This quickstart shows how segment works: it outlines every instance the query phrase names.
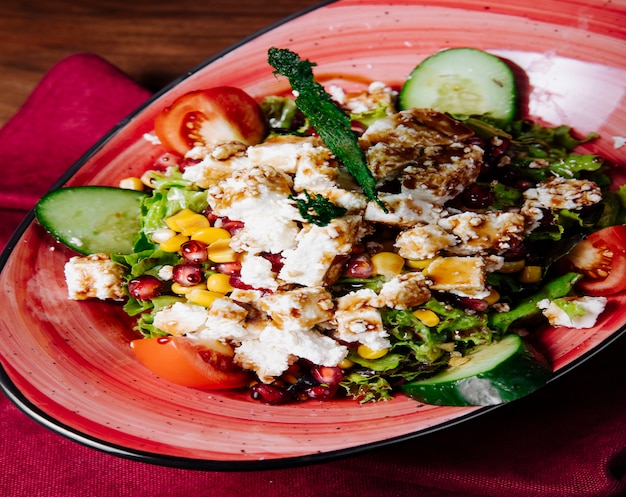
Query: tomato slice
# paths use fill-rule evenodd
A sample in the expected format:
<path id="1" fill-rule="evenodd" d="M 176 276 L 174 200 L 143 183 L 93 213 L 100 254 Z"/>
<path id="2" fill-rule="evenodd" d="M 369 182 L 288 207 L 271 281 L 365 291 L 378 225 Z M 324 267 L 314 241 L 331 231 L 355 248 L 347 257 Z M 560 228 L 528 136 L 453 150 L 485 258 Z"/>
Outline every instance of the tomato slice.
<path id="1" fill-rule="evenodd" d="M 582 273 L 583 277 L 577 284 L 578 288 L 585 294 L 595 296 L 611 295 L 626 290 L 626 225 L 618 225 L 605 228 L 594 233 L 576 245 L 564 260 L 572 270 Z"/>
<path id="2" fill-rule="evenodd" d="M 244 91 L 236 87 L 222 86 L 204 90 L 192 91 L 181 96 L 158 114 L 155 123 L 155 132 L 166 151 L 177 153 L 182 156 L 193 147 L 199 145 L 215 145 L 232 141 L 238 141 L 248 145 L 254 145 L 260 143 L 266 135 L 267 125 L 264 114 L 256 100 Z"/>
<path id="3" fill-rule="evenodd" d="M 232 358 L 233 354 L 232 348 L 217 341 L 204 343 L 200 347 L 186 337 L 168 336 L 133 340 L 130 345 L 135 355 L 144 366 L 159 376 L 173 383 L 192 388 L 209 390 L 238 388 L 247 385 L 250 379 L 249 373 L 235 365 Z"/>

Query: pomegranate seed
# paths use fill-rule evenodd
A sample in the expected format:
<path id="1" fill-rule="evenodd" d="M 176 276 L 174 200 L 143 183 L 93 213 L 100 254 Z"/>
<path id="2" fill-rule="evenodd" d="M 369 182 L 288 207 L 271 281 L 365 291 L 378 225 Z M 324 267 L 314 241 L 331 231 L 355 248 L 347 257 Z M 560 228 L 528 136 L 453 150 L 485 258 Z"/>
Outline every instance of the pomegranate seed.
<path id="1" fill-rule="evenodd" d="M 254 289 L 254 287 L 245 283 L 241 280 L 241 278 L 240 274 L 236 273 L 230 276 L 229 281 L 230 286 L 237 289 L 246 290 L 250 290 Z"/>
<path id="2" fill-rule="evenodd" d="M 475 184 L 470 186 L 463 191 L 462 196 L 463 205 L 471 209 L 485 209 L 494 203 L 494 196 L 491 190 L 488 186 L 479 185 Z"/>
<path id="3" fill-rule="evenodd" d="M 482 299 L 477 299 L 464 297 L 460 297 L 458 301 L 459 304 L 468 309 L 469 309 L 481 312 L 485 311 L 488 307 L 488 303 Z"/>
<path id="4" fill-rule="evenodd" d="M 153 164 L 155 169 L 161 169 L 163 170 L 169 167 L 179 165 L 181 161 L 181 157 L 177 155 L 172 153 L 166 152 L 161 155 L 155 160 Z"/>
<path id="5" fill-rule="evenodd" d="M 360 255 L 352 256 L 347 263 L 346 274 L 351 277 L 356 278 L 368 278 L 372 276 L 374 270 L 372 262 L 370 257 L 366 254 L 362 254 Z"/>
<path id="6" fill-rule="evenodd" d="M 186 264 L 179 264 L 173 267 L 173 280 L 181 286 L 193 286 L 199 284 L 203 278 L 203 272 L 200 266 L 188 263 Z"/>
<path id="7" fill-rule="evenodd" d="M 261 253 L 260 255 L 267 260 L 271 262 L 272 266 L 272 271 L 276 273 L 280 272 L 282 268 L 284 263 L 281 254 Z"/>
<path id="8" fill-rule="evenodd" d="M 219 263 L 215 264 L 214 269 L 219 272 L 223 274 L 232 275 L 241 272 L 241 262 L 228 262 L 226 263 Z"/>
<path id="9" fill-rule="evenodd" d="M 499 158 L 503 156 L 508 150 L 510 145 L 510 140 L 502 138 L 499 144 L 493 146 L 490 152 L 491 157 Z"/>
<path id="10" fill-rule="evenodd" d="M 159 296 L 163 288 L 163 282 L 154 276 L 146 274 L 144 274 L 130 280 L 128 284 L 128 290 L 131 296 L 139 300 L 146 300 Z"/>
<path id="11" fill-rule="evenodd" d="M 251 387 L 251 397 L 256 400 L 272 405 L 281 404 L 290 401 L 290 396 L 286 390 L 273 385 L 259 383 Z"/>
<path id="12" fill-rule="evenodd" d="M 183 173 L 187 167 L 193 166 L 201 162 L 201 161 L 197 159 L 193 159 L 185 158 L 179 163 L 179 168 Z"/>
<path id="13" fill-rule="evenodd" d="M 233 236 L 244 227 L 244 223 L 240 221 L 234 221 L 224 218 L 222 221 L 221 227 L 226 230 Z"/>
<path id="14" fill-rule="evenodd" d="M 334 397 L 338 389 L 338 385 L 320 385 L 314 386 L 306 390 L 307 396 L 312 399 L 321 400 L 328 400 Z"/>
<path id="15" fill-rule="evenodd" d="M 189 240 L 181 245 L 181 253 L 183 257 L 187 262 L 192 263 L 199 264 L 207 261 L 208 259 L 207 245 L 205 243 L 195 240 Z"/>
<path id="16" fill-rule="evenodd" d="M 343 372 L 340 367 L 320 366 L 314 366 L 311 371 L 312 374 L 316 381 L 317 381 L 321 384 L 328 385 L 336 385 L 340 383 L 343 378 Z"/>
<path id="17" fill-rule="evenodd" d="M 478 135 L 472 135 L 467 141 L 468 144 L 478 146 L 484 150 L 486 149 L 486 144 L 484 139 Z"/>

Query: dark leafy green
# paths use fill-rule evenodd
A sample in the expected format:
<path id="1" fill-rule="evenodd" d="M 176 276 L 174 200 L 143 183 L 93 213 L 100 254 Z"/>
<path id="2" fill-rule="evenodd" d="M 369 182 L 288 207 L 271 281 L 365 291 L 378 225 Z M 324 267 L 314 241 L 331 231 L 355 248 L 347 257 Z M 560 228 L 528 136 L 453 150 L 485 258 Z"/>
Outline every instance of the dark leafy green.
<path id="1" fill-rule="evenodd" d="M 335 205 L 328 199 L 320 194 L 314 193 L 311 195 L 307 190 L 303 190 L 304 198 L 290 196 L 289 198 L 294 200 L 301 216 L 310 223 L 320 226 L 325 226 L 329 224 L 331 220 L 343 216 L 347 211 L 345 208 Z"/>
<path id="2" fill-rule="evenodd" d="M 352 132 L 350 118 L 340 109 L 336 105 L 320 83 L 315 80 L 312 69 L 315 64 L 307 60 L 303 60 L 295 53 L 287 49 L 280 49 L 273 47 L 268 50 L 268 62 L 275 69 L 274 73 L 287 77 L 296 95 L 296 104 L 315 129 L 322 140 L 360 185 L 368 199 L 374 201 L 387 213 L 387 208 L 378 197 L 375 180 L 367 166 L 364 155 L 359 146 L 357 136 Z"/>

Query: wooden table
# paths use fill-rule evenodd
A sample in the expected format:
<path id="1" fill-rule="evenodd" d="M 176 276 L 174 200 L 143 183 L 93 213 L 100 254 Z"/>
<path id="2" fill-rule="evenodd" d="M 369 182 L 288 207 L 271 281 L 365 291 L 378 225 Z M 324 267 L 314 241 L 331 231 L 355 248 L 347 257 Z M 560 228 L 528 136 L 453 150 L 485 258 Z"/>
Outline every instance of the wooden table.
<path id="1" fill-rule="evenodd" d="M 96 53 L 114 64 L 147 88 L 156 90 L 206 59 L 240 40 L 286 17 L 318 4 L 318 0 L 43 0 L 1 0 L 0 5 L 0 127 L 18 110 L 41 77 L 56 63 L 69 54 L 84 52 Z"/>

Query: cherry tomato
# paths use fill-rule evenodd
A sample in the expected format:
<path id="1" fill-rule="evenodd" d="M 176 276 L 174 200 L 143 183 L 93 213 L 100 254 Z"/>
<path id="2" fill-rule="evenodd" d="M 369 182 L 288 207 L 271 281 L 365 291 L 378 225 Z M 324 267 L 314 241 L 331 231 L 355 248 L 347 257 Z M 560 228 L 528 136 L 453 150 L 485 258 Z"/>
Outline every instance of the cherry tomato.
<path id="1" fill-rule="evenodd" d="M 245 386 L 251 378 L 248 373 L 233 363 L 233 350 L 228 346 L 216 341 L 202 344 L 198 346 L 186 337 L 169 336 L 133 340 L 130 345 L 135 355 L 144 366 L 159 376 L 173 383 L 191 388 L 211 390 L 220 389 L 231 389 Z"/>
<path id="2" fill-rule="evenodd" d="M 576 245 L 572 251 L 565 257 L 565 262 L 573 270 L 581 273 L 583 277 L 577 284 L 578 288 L 587 295 L 598 296 L 614 294 L 626 289 L 626 225 L 608 227 L 594 233 Z"/>
<path id="3" fill-rule="evenodd" d="M 238 88 L 223 86 L 204 90 L 192 91 L 181 96 L 171 105 L 160 112 L 155 121 L 155 133 L 166 150 L 183 155 L 196 145 L 215 145 L 232 141 L 239 141 L 247 145 L 254 145 L 261 142 L 266 135 L 267 127 L 264 115 L 259 105 L 249 94 Z"/>

